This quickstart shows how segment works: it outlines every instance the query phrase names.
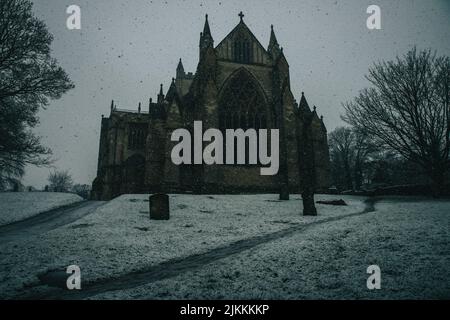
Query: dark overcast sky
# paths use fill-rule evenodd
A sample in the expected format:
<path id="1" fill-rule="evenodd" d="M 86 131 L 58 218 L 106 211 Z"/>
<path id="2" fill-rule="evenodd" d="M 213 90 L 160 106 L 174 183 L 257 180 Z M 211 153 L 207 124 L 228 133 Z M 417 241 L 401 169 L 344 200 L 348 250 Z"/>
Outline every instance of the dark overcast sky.
<path id="1" fill-rule="evenodd" d="M 41 123 L 37 130 L 46 145 L 53 149 L 57 168 L 70 170 L 76 183 L 91 183 L 96 174 L 101 114 L 108 115 L 111 99 L 115 100 L 120 108 L 136 109 L 139 101 L 143 102 L 145 110 L 149 97 L 155 98 L 161 82 L 168 88 L 179 58 L 183 59 L 185 70 L 194 72 L 197 64 L 199 35 L 203 27 L 205 13 L 209 14 L 210 27 L 216 44 L 232 30 L 239 21 L 238 13 L 242 10 L 245 15 L 244 20 L 263 45 L 268 46 L 271 23 L 275 28 L 275 32 L 290 65 L 291 89 L 298 100 L 303 90 L 311 106 L 317 105 L 319 114 L 323 114 L 329 131 L 343 124 L 339 117 L 342 111 L 341 103 L 352 98 L 367 84 L 363 76 L 373 61 L 391 59 L 417 45 L 419 49 L 431 48 L 441 54 L 450 55 L 450 0 L 406 0 L 386 1 L 382 0 L 324 1 L 313 0 L 271 1 L 262 0 L 246 1 L 223 1 L 73 0 L 35 0 L 34 13 L 45 21 L 54 38 L 53 55 L 74 81 L 76 88 L 57 101 L 53 101 L 47 109 L 40 112 Z M 82 29 L 69 31 L 66 27 L 66 8 L 73 4 L 80 5 L 82 12 Z M 28 167 L 24 183 L 42 188 L 51 169 Z M 382 17 L 382 30 L 370 30 L 366 29 L 367 7 L 372 4 L 380 5 Z"/>

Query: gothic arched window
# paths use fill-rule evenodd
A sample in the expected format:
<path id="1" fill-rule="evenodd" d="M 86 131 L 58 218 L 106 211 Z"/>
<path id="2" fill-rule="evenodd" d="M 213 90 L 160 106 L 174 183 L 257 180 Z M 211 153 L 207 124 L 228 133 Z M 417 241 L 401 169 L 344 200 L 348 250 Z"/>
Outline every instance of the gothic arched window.
<path id="1" fill-rule="evenodd" d="M 266 119 L 271 118 L 267 115 L 268 107 L 263 92 L 259 85 L 253 77 L 248 71 L 241 69 L 228 80 L 221 92 L 219 101 L 221 129 L 254 128 L 267 128 L 268 124 Z"/>
<path id="2" fill-rule="evenodd" d="M 272 118 L 268 113 L 270 109 L 269 108 L 262 90 L 254 77 L 246 69 L 241 69 L 231 76 L 221 91 L 219 101 L 219 121 L 220 129 L 225 133 L 225 129 L 236 129 L 240 128 L 244 130 L 251 128 L 258 130 L 270 128 L 270 124 L 268 120 Z"/>
<path id="3" fill-rule="evenodd" d="M 128 149 L 143 149 L 145 146 L 146 139 L 147 133 L 147 126 L 146 124 L 134 123 L 130 123 L 129 125 L 128 136 Z"/>

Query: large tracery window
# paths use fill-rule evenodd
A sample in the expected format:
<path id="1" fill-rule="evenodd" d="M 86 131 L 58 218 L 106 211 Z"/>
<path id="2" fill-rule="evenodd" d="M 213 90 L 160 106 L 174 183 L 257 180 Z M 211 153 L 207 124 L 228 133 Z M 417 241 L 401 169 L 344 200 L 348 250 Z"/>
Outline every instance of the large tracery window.
<path id="1" fill-rule="evenodd" d="M 239 128 L 246 129 L 250 128 L 259 129 L 266 129 L 268 126 L 267 104 L 261 89 L 255 79 L 245 70 L 241 70 L 228 81 L 228 83 L 221 93 L 219 114 L 220 126 L 221 129 L 235 129 Z"/>
<path id="2" fill-rule="evenodd" d="M 241 69 L 230 79 L 222 90 L 219 101 L 219 123 L 220 129 L 225 134 L 225 129 L 243 129 L 244 131 L 251 128 L 256 130 L 263 129 L 267 129 L 271 127 L 269 121 L 270 119 L 268 106 L 262 90 L 259 85 L 250 73 L 246 69 Z M 248 153 L 246 158 L 248 159 Z"/>

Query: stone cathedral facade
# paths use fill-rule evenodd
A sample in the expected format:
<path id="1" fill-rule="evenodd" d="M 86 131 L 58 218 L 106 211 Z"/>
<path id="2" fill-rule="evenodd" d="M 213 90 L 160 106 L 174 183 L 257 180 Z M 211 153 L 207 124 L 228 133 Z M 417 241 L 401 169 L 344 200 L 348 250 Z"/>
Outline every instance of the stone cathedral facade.
<path id="1" fill-rule="evenodd" d="M 110 117 L 102 117 L 97 176 L 93 183 L 93 198 L 105 200 L 128 193 L 182 192 L 207 193 L 278 192 L 284 188 L 296 193 L 301 192 L 304 178 L 313 179 L 315 189 L 319 191 L 327 188 L 329 183 L 329 158 L 326 128 L 315 107 L 311 110 L 302 91 L 298 104 L 290 87 L 289 65 L 277 40 L 272 26 L 268 48 L 264 48 L 245 23 L 241 12 L 239 24 L 215 47 L 207 16 L 199 44 L 199 61 L 195 74 L 185 72 L 181 59 L 176 69 L 176 75 L 165 95 L 162 84 L 156 102 L 150 99 L 147 112 L 143 111 L 140 104 L 137 111 L 118 109 L 112 101 Z M 277 175 L 261 176 L 259 165 L 174 165 L 171 160 L 171 151 L 176 142 L 171 141 L 171 133 L 178 128 L 185 128 L 192 131 L 193 123 L 198 120 L 203 122 L 203 129 L 217 128 L 223 131 L 228 128 L 280 129 L 280 169 Z M 305 136 L 310 137 L 313 151 L 313 167 L 303 166 Z"/>

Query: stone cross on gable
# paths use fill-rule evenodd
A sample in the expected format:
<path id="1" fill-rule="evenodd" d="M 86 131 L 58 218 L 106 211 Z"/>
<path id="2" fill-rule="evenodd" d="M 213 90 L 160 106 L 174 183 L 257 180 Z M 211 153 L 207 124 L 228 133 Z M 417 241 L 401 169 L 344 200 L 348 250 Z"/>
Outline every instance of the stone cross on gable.
<path id="1" fill-rule="evenodd" d="M 237 15 L 239 16 L 241 21 L 243 21 L 243 19 L 244 15 L 242 11 Z"/>

